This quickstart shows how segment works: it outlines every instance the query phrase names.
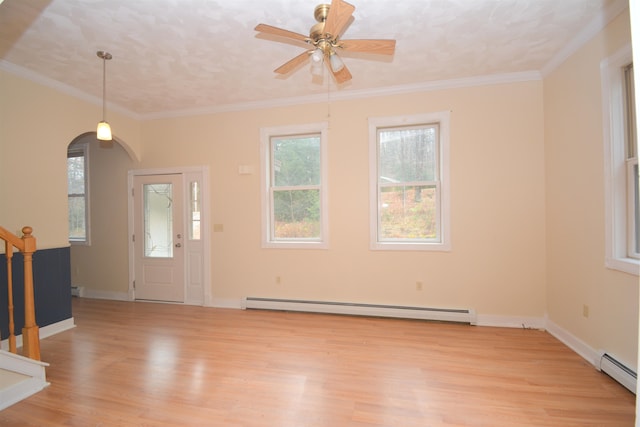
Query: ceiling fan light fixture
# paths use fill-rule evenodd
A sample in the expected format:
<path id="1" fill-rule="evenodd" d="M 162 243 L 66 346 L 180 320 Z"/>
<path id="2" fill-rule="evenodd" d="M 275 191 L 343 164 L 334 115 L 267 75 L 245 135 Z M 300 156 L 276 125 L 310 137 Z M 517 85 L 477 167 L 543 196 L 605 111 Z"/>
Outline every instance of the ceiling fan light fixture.
<path id="1" fill-rule="evenodd" d="M 338 72 L 344 68 L 344 63 L 340 57 L 334 52 L 332 50 L 329 57 L 331 68 L 334 72 Z"/>
<path id="2" fill-rule="evenodd" d="M 324 51 L 319 47 L 315 49 L 311 55 L 311 58 L 314 63 L 321 63 L 323 60 L 324 55 Z"/>

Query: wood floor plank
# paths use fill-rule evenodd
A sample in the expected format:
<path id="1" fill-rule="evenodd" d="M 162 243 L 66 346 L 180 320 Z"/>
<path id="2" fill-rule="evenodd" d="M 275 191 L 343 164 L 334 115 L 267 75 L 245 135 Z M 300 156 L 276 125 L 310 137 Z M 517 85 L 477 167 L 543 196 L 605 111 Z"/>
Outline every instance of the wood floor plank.
<path id="1" fill-rule="evenodd" d="M 73 313 L 77 327 L 41 341 L 42 360 L 50 363 L 46 376 L 51 385 L 38 394 L 0 412 L 1 426 L 256 426 L 367 426 L 633 426 L 636 397 L 544 331 L 479 327 L 419 321 L 300 313 L 232 310 L 176 305 L 73 299 Z"/>

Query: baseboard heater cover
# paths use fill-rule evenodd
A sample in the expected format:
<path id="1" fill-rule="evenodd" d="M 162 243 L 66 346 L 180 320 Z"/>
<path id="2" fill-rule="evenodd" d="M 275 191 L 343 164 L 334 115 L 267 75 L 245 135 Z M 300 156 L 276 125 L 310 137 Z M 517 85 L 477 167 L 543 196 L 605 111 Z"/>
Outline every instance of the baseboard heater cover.
<path id="1" fill-rule="evenodd" d="M 355 303 L 300 300 L 262 298 L 256 297 L 246 297 L 244 309 L 257 309 L 310 312 L 336 314 L 403 318 L 464 323 L 473 325 L 477 323 L 475 310 L 469 309 L 452 309 L 388 305 Z"/>
<path id="2" fill-rule="evenodd" d="M 599 370 L 605 373 L 621 384 L 633 393 L 636 394 L 637 373 L 635 372 L 613 357 L 605 352 L 601 355 L 598 366 Z"/>

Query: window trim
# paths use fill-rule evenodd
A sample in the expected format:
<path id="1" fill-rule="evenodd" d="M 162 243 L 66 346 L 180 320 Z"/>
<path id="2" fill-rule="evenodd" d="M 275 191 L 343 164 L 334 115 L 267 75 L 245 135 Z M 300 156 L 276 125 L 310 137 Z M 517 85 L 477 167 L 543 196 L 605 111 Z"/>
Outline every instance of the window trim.
<path id="1" fill-rule="evenodd" d="M 450 111 L 441 111 L 421 114 L 402 116 L 380 117 L 372 117 L 368 118 L 369 130 L 369 174 L 370 250 L 403 250 L 426 251 L 439 251 L 446 252 L 451 251 L 450 224 L 449 145 L 450 133 Z M 427 125 L 430 124 L 439 124 L 439 138 L 437 151 L 439 152 L 439 183 L 437 187 L 437 198 L 439 226 L 438 225 L 440 239 L 436 242 L 384 241 L 379 241 L 378 180 L 378 148 L 377 133 L 379 128 Z"/>
<path id="2" fill-rule="evenodd" d="M 260 128 L 261 183 L 261 221 L 262 225 L 261 236 L 261 243 L 263 248 L 298 249 L 328 249 L 329 245 L 328 196 L 327 156 L 328 134 L 328 123 L 324 122 Z M 299 135 L 305 134 L 320 134 L 320 230 L 321 234 L 319 240 L 271 240 L 271 218 L 273 214 L 273 210 L 270 185 L 271 181 L 270 152 L 271 138 L 276 136 Z"/>
<path id="3" fill-rule="evenodd" d="M 605 267 L 640 276 L 640 260 L 628 257 L 628 239 L 627 235 L 628 227 L 628 207 L 627 176 L 624 111 L 624 81 L 623 68 L 632 62 L 632 52 L 630 43 L 600 63 L 601 74 L 603 125 L 605 198 Z"/>
<path id="4" fill-rule="evenodd" d="M 72 245 L 85 246 L 91 246 L 90 205 L 90 164 L 89 159 L 90 147 L 88 142 L 83 142 L 81 143 L 71 144 L 67 150 L 67 157 L 68 159 L 70 154 L 75 154 L 82 153 L 82 157 L 84 157 L 84 176 L 85 186 L 84 190 L 85 204 L 85 239 L 72 238 L 68 236 L 69 243 Z M 81 156 L 72 156 L 76 158 Z M 69 191 L 67 196 L 69 199 Z"/>

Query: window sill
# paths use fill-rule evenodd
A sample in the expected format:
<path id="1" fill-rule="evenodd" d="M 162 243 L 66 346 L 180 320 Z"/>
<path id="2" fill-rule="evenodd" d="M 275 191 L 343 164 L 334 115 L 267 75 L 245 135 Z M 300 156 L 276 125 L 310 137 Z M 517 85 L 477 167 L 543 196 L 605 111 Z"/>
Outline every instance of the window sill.
<path id="1" fill-rule="evenodd" d="M 328 249 L 328 243 L 324 242 L 263 242 L 262 247 L 269 249 Z"/>
<path id="2" fill-rule="evenodd" d="M 427 251 L 450 252 L 451 250 L 450 244 L 434 243 L 415 243 L 393 242 L 372 242 L 370 246 L 370 250 L 389 250 L 393 251 L 397 250 L 402 251 Z"/>
<path id="3" fill-rule="evenodd" d="M 640 276 L 640 260 L 629 258 L 606 258 L 605 264 L 607 268 L 620 271 L 638 276 Z"/>

